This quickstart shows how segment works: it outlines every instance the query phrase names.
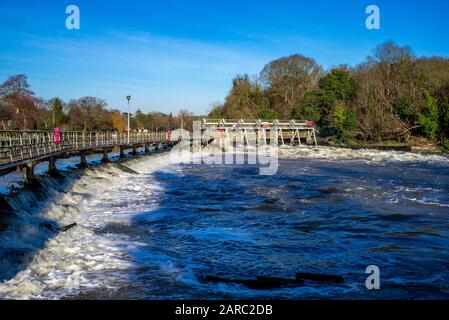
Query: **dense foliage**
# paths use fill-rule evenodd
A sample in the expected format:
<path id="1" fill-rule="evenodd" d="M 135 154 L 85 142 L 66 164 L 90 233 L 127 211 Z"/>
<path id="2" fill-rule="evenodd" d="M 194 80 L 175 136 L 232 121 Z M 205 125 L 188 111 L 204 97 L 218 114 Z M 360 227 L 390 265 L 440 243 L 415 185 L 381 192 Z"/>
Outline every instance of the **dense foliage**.
<path id="1" fill-rule="evenodd" d="M 392 140 L 406 142 L 416 138 L 424 138 L 445 144 L 449 134 L 449 59 L 435 57 L 431 58 L 416 58 L 409 47 L 401 47 L 392 42 L 386 42 L 376 47 L 366 61 L 355 67 L 342 66 L 333 68 L 326 72 L 312 59 L 299 55 L 285 57 L 268 63 L 257 77 L 251 78 L 247 75 L 239 75 L 233 81 L 231 90 L 224 103 L 214 105 L 208 116 L 218 118 L 306 119 L 315 121 L 323 132 L 331 132 L 341 141 L 383 142 Z"/>
<path id="2" fill-rule="evenodd" d="M 48 100 L 36 97 L 29 84 L 26 75 L 15 75 L 6 80 L 0 87 L 0 129 L 32 129 L 49 130 L 55 127 L 60 127 L 66 130 L 101 131 L 106 130 L 116 130 L 122 132 L 127 130 L 127 114 L 114 109 L 110 109 L 104 100 L 90 96 L 70 100 L 67 104 L 59 98 L 55 98 Z M 137 110 L 130 118 L 130 129 L 147 129 L 157 131 L 165 131 L 183 126 L 191 131 L 193 115 L 184 109 L 176 116 L 159 112 L 151 112 L 145 115 L 141 110 Z"/>
<path id="3" fill-rule="evenodd" d="M 313 120 L 323 133 L 331 134 L 341 142 L 374 142 L 424 140 L 440 143 L 444 148 L 449 149 L 449 59 L 440 57 L 418 58 L 413 55 L 411 48 L 399 46 L 392 42 L 386 42 L 376 47 L 363 63 L 354 67 L 339 66 L 325 72 L 313 59 L 297 54 L 271 61 L 263 69 L 258 76 L 238 75 L 233 79 L 231 90 L 223 103 L 216 103 L 212 107 L 208 117 L 234 119 L 302 119 Z M 125 131 L 127 127 L 127 114 L 110 108 L 105 101 L 94 97 L 83 97 L 65 102 L 58 98 L 47 100 L 36 97 L 29 84 L 25 75 L 14 75 L 0 85 L 0 129 L 49 129 L 58 126 L 68 130 L 112 130 Z M 186 110 L 181 110 L 177 116 L 156 112 L 144 113 L 138 109 L 131 117 L 131 129 L 167 130 L 182 127 L 191 130 L 192 120 L 198 118 Z"/>

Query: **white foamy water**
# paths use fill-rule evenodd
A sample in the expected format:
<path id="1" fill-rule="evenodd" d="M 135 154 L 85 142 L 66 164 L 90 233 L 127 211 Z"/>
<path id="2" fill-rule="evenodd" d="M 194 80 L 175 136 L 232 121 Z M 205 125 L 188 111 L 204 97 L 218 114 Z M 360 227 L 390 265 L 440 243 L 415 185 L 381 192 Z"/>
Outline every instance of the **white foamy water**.
<path id="1" fill-rule="evenodd" d="M 78 226 L 64 233 L 60 233 L 48 241 L 43 249 L 35 255 L 24 271 L 20 271 L 14 278 L 0 284 L 0 297 L 10 299 L 56 299 L 71 294 L 75 295 L 88 289 L 107 290 L 127 283 L 126 272 L 121 279 L 119 270 L 127 270 L 133 267 L 129 254 L 141 244 L 135 242 L 131 243 L 127 237 L 107 232 L 101 233 L 96 230 L 116 224 L 124 225 L 139 213 L 152 210 L 157 206 L 157 199 L 161 190 L 158 182 L 151 179 L 151 173 L 157 170 L 175 170 L 176 165 L 170 165 L 168 153 L 127 162 L 127 166 L 139 171 L 139 174 L 128 173 L 116 168 L 113 164 L 88 170 L 85 175 L 75 182 L 64 195 L 55 201 L 48 201 L 48 208 L 39 213 L 40 216 L 56 222 L 62 226 L 76 222 Z M 27 246 L 27 232 L 39 232 L 34 228 L 15 228 L 20 234 L 9 231 L 0 240 L 3 247 L 20 248 Z M 22 219 L 23 223 L 30 222 L 31 217 Z M 110 270 L 114 270 L 112 277 L 107 275 Z M 123 208 L 123 202 L 128 205 Z"/>
<path id="2" fill-rule="evenodd" d="M 293 240 L 282 238 L 284 233 L 289 237 L 293 228 L 299 228 L 304 223 L 313 229 L 313 225 L 307 219 L 320 219 L 320 215 L 335 207 L 322 199 L 334 198 L 336 207 L 343 200 L 354 206 L 352 216 L 346 217 L 349 224 L 360 211 L 359 204 L 363 208 L 387 206 L 386 216 L 391 208 L 408 216 L 411 207 L 418 217 L 438 211 L 437 218 L 442 217 L 449 203 L 437 181 L 430 186 L 417 186 L 414 180 L 403 182 L 403 176 L 390 183 L 390 176 L 408 168 L 409 163 L 442 165 L 443 169 L 449 164 L 447 157 L 440 155 L 424 155 L 405 152 L 345 149 L 325 147 L 314 148 L 284 146 L 279 148 L 280 159 L 297 159 L 280 168 L 280 173 L 266 181 L 281 180 L 268 187 L 254 186 L 252 194 L 258 194 L 254 204 L 247 203 L 247 199 L 237 201 L 238 196 L 243 196 L 245 182 L 258 178 L 245 171 L 239 194 L 228 195 L 223 185 L 235 190 L 232 181 L 242 178 L 240 174 L 219 166 L 200 179 L 183 182 L 180 187 L 169 184 L 171 194 L 167 194 L 166 184 L 154 175 L 164 171 L 169 178 L 192 177 L 192 171 L 183 171 L 181 165 L 170 162 L 170 154 L 153 155 L 126 162 L 124 166 L 136 170 L 137 174 L 124 171 L 116 164 L 104 165 L 88 169 L 83 176 L 75 180 L 63 192 L 49 191 L 53 197 L 38 208 L 18 211 L 20 218 L 6 231 L 0 234 L 0 248 L 30 249 L 30 243 L 40 235 L 39 219 L 53 221 L 62 226 L 76 222 L 78 226 L 66 232 L 54 234 L 41 246 L 37 246 L 31 260 L 10 279 L 0 283 L 0 298 L 13 299 L 56 299 L 66 297 L 95 297 L 102 292 L 124 291 L 124 297 L 130 297 L 124 288 L 133 284 L 132 271 L 139 267 L 137 260 L 151 261 L 145 268 L 158 266 L 158 274 L 170 274 L 184 286 L 190 286 L 207 297 L 214 291 L 224 295 L 254 298 L 254 293 L 223 285 L 210 288 L 199 283 L 192 270 L 202 268 L 202 262 L 192 261 L 195 254 L 180 258 L 175 253 L 179 252 L 204 250 L 205 260 L 218 249 L 212 246 L 208 252 L 207 243 L 217 241 L 245 244 L 240 250 L 251 248 L 258 259 L 265 254 L 258 249 L 269 250 L 270 239 L 280 237 L 274 245 L 278 246 Z M 267 219 L 285 219 L 279 228 L 298 218 L 294 225 L 259 240 L 260 234 L 274 224 L 261 219 L 262 230 L 242 229 L 237 216 L 228 222 L 225 216 L 246 211 L 245 206 L 256 208 L 258 213 L 249 217 L 256 220 L 260 213 L 273 207 L 278 211 Z M 146 238 L 133 233 L 142 231 L 134 228 L 139 221 L 163 221 L 155 231 L 150 223 L 147 232 L 158 234 L 155 238 L 165 243 L 151 243 L 149 251 Z M 322 183 L 323 189 L 336 180 L 341 179 L 335 190 L 328 189 L 323 197 L 315 188 Z M 211 220 L 194 227 L 195 221 L 202 221 L 201 212 L 207 212 Z M 312 287 L 304 289 L 311 296 L 319 296 L 322 291 Z M 313 246 L 319 245 L 307 237 L 307 233 L 296 235 Z M 166 219 L 165 213 L 173 211 L 180 220 Z M 161 196 L 168 200 L 164 210 L 159 210 Z M 222 213 L 226 223 L 221 226 L 215 218 Z M 268 196 L 270 201 L 258 207 L 258 200 Z M 284 256 L 286 264 L 300 250 Z M 278 250 L 267 261 L 278 261 Z M 337 219 L 335 229 L 347 227 Z M 285 206 L 290 215 L 278 215 Z M 374 177 L 367 176 L 371 169 L 378 170 Z M 345 170 L 354 168 L 358 170 L 333 173 L 333 170 Z M 189 188 L 191 182 L 204 189 Z M 195 247 L 182 247 L 191 240 Z M 288 298 L 290 294 L 286 291 L 279 294 Z M 198 167 L 193 175 L 197 174 L 205 167 Z M 394 163 L 398 163 L 388 168 L 382 164 Z M 162 252 L 153 252 L 160 245 Z M 262 291 L 257 297 L 264 297 L 266 293 Z M 212 214 L 206 209 L 217 208 Z M 195 215 L 192 220 L 187 219 L 189 214 Z M 310 255 L 310 262 L 318 257 Z M 240 261 L 246 256 L 240 256 L 235 261 Z M 196 203 L 194 207 L 189 207 L 191 201 Z M 227 223 L 237 223 L 232 228 Z M 346 244 L 334 254 L 345 249 Z M 328 249 L 319 247 L 317 252 Z M 230 258 L 235 252 L 228 251 Z M 268 269 L 273 266 L 265 262 Z M 317 204 L 325 207 L 316 209 Z M 428 177 L 435 177 L 431 171 Z M 295 246 L 306 245 L 301 242 Z M 187 298 L 197 297 L 193 294 Z"/>
<path id="3" fill-rule="evenodd" d="M 363 160 L 369 162 L 379 163 L 386 162 L 439 162 L 445 164 L 449 164 L 449 159 L 446 155 L 430 154 L 425 154 L 397 151 L 382 151 L 371 149 L 355 149 L 331 147 L 327 147 L 321 146 L 316 148 L 314 147 L 303 147 L 281 146 L 279 148 L 279 156 L 282 158 L 289 158 L 293 159 L 298 158 L 304 158 L 330 160 Z"/>

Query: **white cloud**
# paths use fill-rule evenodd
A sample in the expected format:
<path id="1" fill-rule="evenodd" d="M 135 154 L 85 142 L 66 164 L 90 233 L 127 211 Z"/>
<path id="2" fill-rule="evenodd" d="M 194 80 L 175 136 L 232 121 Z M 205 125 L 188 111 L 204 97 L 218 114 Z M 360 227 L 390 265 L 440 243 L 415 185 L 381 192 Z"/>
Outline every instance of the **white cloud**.
<path id="1" fill-rule="evenodd" d="M 211 102 L 223 99 L 229 90 L 232 77 L 239 73 L 258 73 L 269 57 L 241 46 L 222 45 L 187 39 L 179 39 L 138 32 L 134 33 L 115 31 L 100 36 L 61 34 L 52 38 L 29 35 L 23 39 L 22 46 L 27 50 L 19 50 L 14 57 L 23 67 L 25 72 L 31 71 L 31 77 L 47 91 L 53 82 L 56 85 L 54 92 L 43 94 L 50 96 L 60 95 L 56 88 L 61 89 L 61 83 L 65 83 L 72 88 L 72 96 L 89 91 L 91 95 L 100 95 L 96 92 L 101 92 L 111 105 L 119 105 L 124 103 L 114 98 L 117 91 L 136 92 L 146 96 L 141 98 L 143 107 L 148 111 L 153 108 L 167 108 L 174 112 L 186 105 L 195 106 L 195 113 L 205 113 Z M 173 96 L 183 94 L 182 100 Z M 178 105 L 180 100 L 185 101 L 184 105 Z M 205 96 L 208 101 L 200 97 Z"/>

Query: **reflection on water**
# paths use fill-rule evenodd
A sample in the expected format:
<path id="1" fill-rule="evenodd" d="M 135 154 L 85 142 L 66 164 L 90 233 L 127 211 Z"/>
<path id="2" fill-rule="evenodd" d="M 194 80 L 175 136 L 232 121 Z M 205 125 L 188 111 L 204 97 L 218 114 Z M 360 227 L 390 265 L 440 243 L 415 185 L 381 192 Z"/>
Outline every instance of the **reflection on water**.
<path id="1" fill-rule="evenodd" d="M 168 157 L 160 156 L 127 164 L 140 174 L 125 173 L 112 165 L 91 170 L 74 184 L 58 201 L 38 214 L 62 224 L 76 221 L 79 227 L 51 238 L 21 271 L 0 285 L 0 297 L 77 298 L 212 299 L 218 298 L 349 299 L 424 299 L 449 298 L 449 176 L 447 159 L 418 159 L 406 154 L 390 152 L 374 158 L 367 150 L 361 157 L 345 156 L 339 158 L 310 156 L 302 149 L 300 154 L 291 149 L 280 162 L 278 175 L 261 177 L 256 166 L 168 165 Z M 299 287 L 270 290 L 253 290 L 237 284 L 208 283 L 201 280 L 202 274 L 230 278 L 253 278 L 258 275 L 291 278 L 299 271 L 342 275 L 346 279 L 344 284 L 320 284 L 308 282 Z M 381 290 L 373 292 L 365 288 L 365 267 L 373 264 L 379 266 L 381 273 Z M 67 279 L 76 275 L 80 286 L 67 286 Z M 77 209 L 67 215 L 63 208 L 72 204 Z"/>

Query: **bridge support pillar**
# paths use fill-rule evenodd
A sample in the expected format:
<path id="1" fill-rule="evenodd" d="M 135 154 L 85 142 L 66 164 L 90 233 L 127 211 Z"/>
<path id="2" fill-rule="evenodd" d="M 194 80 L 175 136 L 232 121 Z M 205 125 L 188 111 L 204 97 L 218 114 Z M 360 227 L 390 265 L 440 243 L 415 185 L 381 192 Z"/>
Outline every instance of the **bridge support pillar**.
<path id="1" fill-rule="evenodd" d="M 104 150 L 103 148 L 103 159 L 102 157 L 101 162 L 106 163 L 110 162 L 109 156 L 108 153 L 109 150 L 105 148 Z"/>
<path id="2" fill-rule="evenodd" d="M 124 152 L 125 148 L 121 146 L 119 147 L 120 151 L 120 158 L 124 158 L 125 157 L 125 153 Z"/>
<path id="3" fill-rule="evenodd" d="M 149 146 L 148 148 L 148 144 L 145 144 L 144 147 L 144 151 L 145 153 L 149 153 L 150 151 Z"/>
<path id="4" fill-rule="evenodd" d="M 50 157 L 48 163 L 49 161 L 48 168 L 48 173 L 51 175 L 57 174 L 57 170 L 55 162 L 56 162 L 56 159 L 54 157 Z"/>
<path id="5" fill-rule="evenodd" d="M 88 165 L 86 158 L 86 154 L 85 152 L 81 152 L 80 155 L 80 162 L 77 166 L 82 168 L 86 168 Z"/>
<path id="6" fill-rule="evenodd" d="M 135 155 L 139 154 L 138 153 L 137 150 L 137 146 L 133 146 L 132 150 L 132 154 Z"/>
<path id="7" fill-rule="evenodd" d="M 25 165 L 25 183 L 27 184 L 31 184 L 36 178 L 34 171 L 35 164 L 32 160 Z"/>

